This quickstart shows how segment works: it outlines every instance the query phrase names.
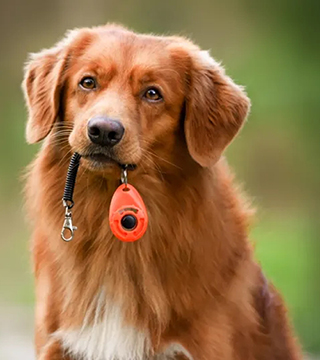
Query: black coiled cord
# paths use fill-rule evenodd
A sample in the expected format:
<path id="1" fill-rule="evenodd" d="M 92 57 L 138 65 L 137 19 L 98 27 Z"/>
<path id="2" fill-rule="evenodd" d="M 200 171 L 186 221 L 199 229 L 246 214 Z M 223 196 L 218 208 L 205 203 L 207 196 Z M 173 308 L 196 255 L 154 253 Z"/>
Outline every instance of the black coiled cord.
<path id="1" fill-rule="evenodd" d="M 73 195 L 75 184 L 75 182 L 78 170 L 81 157 L 81 155 L 77 153 L 74 153 L 71 158 L 70 163 L 68 169 L 64 191 L 63 198 L 62 198 L 69 210 L 73 207 L 74 203 L 73 199 Z"/>

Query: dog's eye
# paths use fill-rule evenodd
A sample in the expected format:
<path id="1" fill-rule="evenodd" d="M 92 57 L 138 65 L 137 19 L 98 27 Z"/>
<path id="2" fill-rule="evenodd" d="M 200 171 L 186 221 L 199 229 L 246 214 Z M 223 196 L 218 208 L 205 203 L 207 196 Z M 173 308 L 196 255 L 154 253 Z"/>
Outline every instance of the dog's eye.
<path id="1" fill-rule="evenodd" d="M 157 88 L 151 87 L 153 88 L 148 88 L 145 92 L 143 96 L 145 96 L 143 97 L 149 101 L 153 101 L 154 102 L 162 100 L 163 98 L 160 92 Z"/>
<path id="2" fill-rule="evenodd" d="M 79 84 L 81 88 L 88 90 L 92 90 L 96 88 L 96 82 L 94 78 L 92 77 L 87 76 L 82 79 Z"/>

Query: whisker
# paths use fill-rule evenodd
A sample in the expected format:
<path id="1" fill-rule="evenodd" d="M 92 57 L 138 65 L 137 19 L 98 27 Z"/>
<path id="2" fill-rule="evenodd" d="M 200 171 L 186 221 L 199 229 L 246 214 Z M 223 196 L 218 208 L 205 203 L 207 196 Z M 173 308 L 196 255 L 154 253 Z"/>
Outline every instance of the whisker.
<path id="1" fill-rule="evenodd" d="M 175 164 L 167 160 L 156 154 L 151 150 L 149 149 L 145 149 L 144 151 L 157 158 L 174 167 L 175 167 L 180 170 L 184 170 L 182 168 Z"/>
<path id="2" fill-rule="evenodd" d="M 154 161 L 151 156 L 147 153 L 143 153 L 142 158 L 143 158 L 149 161 L 156 171 L 160 174 L 162 181 L 164 181 L 163 172 L 161 170 L 160 166 L 155 162 Z M 142 162 L 141 165 L 143 164 Z M 145 168 L 144 169 L 145 171 Z"/>

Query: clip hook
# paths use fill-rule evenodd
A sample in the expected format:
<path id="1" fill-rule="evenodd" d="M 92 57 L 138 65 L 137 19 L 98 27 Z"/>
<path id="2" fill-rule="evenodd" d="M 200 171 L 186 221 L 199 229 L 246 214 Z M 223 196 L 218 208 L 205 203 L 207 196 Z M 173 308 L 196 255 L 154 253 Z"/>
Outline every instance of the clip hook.
<path id="1" fill-rule="evenodd" d="M 127 187 L 128 181 L 128 173 L 127 169 L 128 165 L 124 165 L 122 168 L 121 173 L 121 183 L 126 185 L 124 186 Z"/>
<path id="2" fill-rule="evenodd" d="M 65 206 L 65 218 L 62 229 L 61 233 L 61 237 L 64 241 L 68 242 L 72 240 L 74 236 L 74 231 L 77 230 L 77 227 L 72 225 L 72 214 L 70 210 L 69 212 L 69 207 L 67 206 Z M 65 234 L 66 232 L 70 232 L 70 236 L 68 237 L 67 238 Z"/>

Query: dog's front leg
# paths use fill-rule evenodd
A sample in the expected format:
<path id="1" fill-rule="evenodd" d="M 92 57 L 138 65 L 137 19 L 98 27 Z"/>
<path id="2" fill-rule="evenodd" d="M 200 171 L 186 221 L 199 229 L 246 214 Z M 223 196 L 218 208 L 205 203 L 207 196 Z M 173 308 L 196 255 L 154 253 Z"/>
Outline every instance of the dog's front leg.
<path id="1" fill-rule="evenodd" d="M 204 309 L 202 316 L 200 315 L 195 323 L 190 328 L 188 332 L 186 333 L 178 340 L 186 351 L 187 358 L 197 360 L 235 360 L 231 344 L 230 326 L 228 325 L 229 321 L 227 313 L 222 307 L 213 312 L 206 312 Z M 245 360 L 253 360 L 249 358 Z"/>

